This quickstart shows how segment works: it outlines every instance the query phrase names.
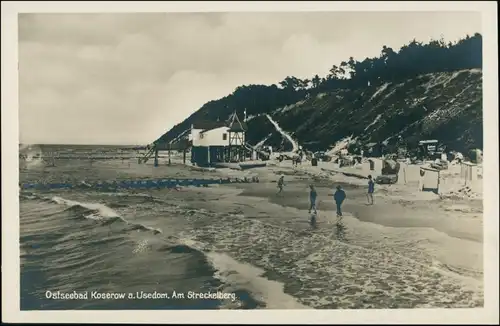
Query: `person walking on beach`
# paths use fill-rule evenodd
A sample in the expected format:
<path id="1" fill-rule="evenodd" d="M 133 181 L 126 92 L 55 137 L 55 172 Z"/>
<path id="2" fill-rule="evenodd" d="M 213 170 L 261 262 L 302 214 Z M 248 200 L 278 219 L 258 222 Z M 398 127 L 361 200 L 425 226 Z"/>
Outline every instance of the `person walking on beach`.
<path id="1" fill-rule="evenodd" d="M 279 190 L 278 189 L 278 194 L 282 192 L 283 191 L 284 183 L 284 177 L 285 176 L 281 175 L 277 183 L 277 186 Z"/>
<path id="2" fill-rule="evenodd" d="M 374 203 L 373 195 L 374 191 L 374 184 L 375 184 L 373 180 L 371 175 L 369 175 L 368 178 L 369 179 L 368 184 L 368 191 L 367 195 L 368 203 L 369 205 L 373 205 Z"/>
<path id="3" fill-rule="evenodd" d="M 314 214 L 317 214 L 316 204 L 317 194 L 315 187 L 311 183 L 310 188 L 310 204 L 309 211 L 307 212 L 311 213 L 312 210 L 314 210 Z"/>
<path id="4" fill-rule="evenodd" d="M 340 185 L 339 186 L 338 184 L 337 189 L 334 195 L 334 199 L 336 203 L 337 211 L 337 217 L 342 217 L 342 215 L 341 206 L 346 197 L 346 195 L 344 191 Z"/>

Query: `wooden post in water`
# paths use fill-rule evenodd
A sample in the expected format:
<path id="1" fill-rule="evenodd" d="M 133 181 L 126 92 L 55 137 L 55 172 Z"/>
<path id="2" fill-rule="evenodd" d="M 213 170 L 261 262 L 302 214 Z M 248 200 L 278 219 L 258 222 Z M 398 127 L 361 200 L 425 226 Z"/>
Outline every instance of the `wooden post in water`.
<path id="1" fill-rule="evenodd" d="M 55 153 L 52 153 L 51 156 L 51 166 L 54 167 L 55 167 Z"/>
<path id="2" fill-rule="evenodd" d="M 168 165 L 171 165 L 171 143 L 168 143 Z"/>
<path id="3" fill-rule="evenodd" d="M 207 147 L 208 159 L 207 157 L 208 161 L 208 166 L 212 165 L 211 164 L 210 150 L 210 146 Z"/>
<path id="4" fill-rule="evenodd" d="M 183 150 L 183 164 L 186 164 L 186 154 L 187 150 L 185 147 Z"/>
<path id="5" fill-rule="evenodd" d="M 157 147 L 155 147 L 155 151 L 154 164 L 155 167 L 158 167 L 158 156 L 159 152 Z"/>

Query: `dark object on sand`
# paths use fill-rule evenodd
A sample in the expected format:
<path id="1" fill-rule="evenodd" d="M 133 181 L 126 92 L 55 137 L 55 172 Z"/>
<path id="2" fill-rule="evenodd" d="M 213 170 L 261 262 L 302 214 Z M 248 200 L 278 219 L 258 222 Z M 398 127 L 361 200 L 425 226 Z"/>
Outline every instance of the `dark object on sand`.
<path id="1" fill-rule="evenodd" d="M 400 167 L 400 163 L 393 160 L 384 160 L 383 163 L 382 172 L 381 170 L 382 175 L 396 175 L 399 173 Z"/>
<path id="2" fill-rule="evenodd" d="M 332 159 L 332 157 L 326 154 L 327 153 L 323 151 L 319 151 L 314 153 L 314 158 L 318 158 L 317 159 L 325 162 L 333 160 Z"/>
<path id="3" fill-rule="evenodd" d="M 369 159 L 368 161 L 369 163 L 370 171 L 374 171 L 375 169 L 375 162 L 373 160 Z"/>
<path id="4" fill-rule="evenodd" d="M 444 170 L 448 169 L 448 162 L 446 161 L 440 160 L 439 162 L 435 162 L 430 164 L 430 167 L 435 169 L 438 170 Z"/>
<path id="5" fill-rule="evenodd" d="M 393 184 L 397 183 L 398 179 L 398 175 L 397 174 L 394 174 L 390 175 L 381 175 L 376 178 L 375 182 L 378 184 Z"/>
<path id="6" fill-rule="evenodd" d="M 299 164 L 301 164 L 302 160 L 301 156 L 299 155 L 295 156 L 292 159 L 294 165 L 297 166 Z"/>
<path id="7" fill-rule="evenodd" d="M 419 165 L 423 164 L 423 161 L 419 159 L 416 157 L 411 157 L 410 160 L 410 164 L 417 165 Z"/>
<path id="8" fill-rule="evenodd" d="M 477 164 L 482 163 L 482 151 L 478 149 L 472 149 L 474 150 L 470 150 L 468 154 L 469 154 L 470 160 L 472 163 Z"/>
<path id="9" fill-rule="evenodd" d="M 266 167 L 267 165 L 267 163 L 257 162 L 253 162 L 255 163 L 240 163 L 239 165 L 242 170 L 255 168 Z"/>
<path id="10" fill-rule="evenodd" d="M 311 161 L 312 166 L 318 166 L 318 159 L 316 158 L 312 158 Z"/>
<path id="11" fill-rule="evenodd" d="M 348 167 L 354 165 L 353 160 L 348 158 L 344 158 L 342 157 L 338 159 L 339 167 Z"/>

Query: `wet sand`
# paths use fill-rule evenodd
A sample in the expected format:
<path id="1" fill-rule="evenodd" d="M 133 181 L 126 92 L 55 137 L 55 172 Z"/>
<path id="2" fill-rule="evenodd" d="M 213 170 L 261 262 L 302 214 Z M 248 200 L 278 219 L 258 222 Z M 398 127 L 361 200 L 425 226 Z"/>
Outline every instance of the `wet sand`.
<path id="1" fill-rule="evenodd" d="M 201 224 L 197 230 L 198 240 L 216 243 L 215 250 L 228 251 L 242 257 L 246 257 L 246 261 L 267 271 L 266 277 L 282 280 L 288 277 L 284 290 L 303 299 L 303 303 L 317 307 L 344 308 L 369 307 L 370 303 L 360 301 L 372 300 L 375 292 L 380 291 L 380 299 L 392 301 L 372 303 L 372 307 L 390 306 L 397 307 L 421 307 L 482 305 L 482 243 L 456 238 L 430 228 L 388 228 L 378 224 L 362 222 L 347 211 L 340 225 L 331 212 L 320 208 L 316 229 L 310 227 L 306 200 L 300 201 L 293 197 L 275 197 L 275 189 L 268 185 L 258 185 L 261 189 L 260 196 L 255 195 L 255 189 L 212 189 L 188 190 L 182 195 L 197 207 L 208 212 L 217 212 L 221 217 L 207 225 Z M 331 300 L 320 303 L 314 294 L 317 284 L 322 284 L 322 290 L 331 294 Z M 340 301 L 341 294 L 352 293 Z M 233 229 L 227 230 L 229 223 Z"/>

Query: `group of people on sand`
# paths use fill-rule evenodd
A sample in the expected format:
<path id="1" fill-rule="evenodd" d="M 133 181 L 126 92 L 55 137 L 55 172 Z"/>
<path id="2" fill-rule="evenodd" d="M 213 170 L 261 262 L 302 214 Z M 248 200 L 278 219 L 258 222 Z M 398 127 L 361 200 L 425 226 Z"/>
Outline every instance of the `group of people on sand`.
<path id="1" fill-rule="evenodd" d="M 342 205 L 347 197 L 345 192 L 340 185 L 337 185 L 336 190 L 333 195 L 336 206 L 336 211 L 337 217 L 342 217 Z M 310 204 L 308 212 L 311 213 L 317 214 L 316 199 L 317 201 L 317 192 L 315 187 L 312 183 L 309 187 L 309 196 Z M 368 181 L 367 198 L 369 206 L 374 204 L 373 194 L 375 189 L 375 183 L 371 175 L 368 175 Z M 281 175 L 277 183 L 278 190 L 278 194 L 282 193 L 285 185 L 284 181 L 284 177 L 285 176 Z"/>

